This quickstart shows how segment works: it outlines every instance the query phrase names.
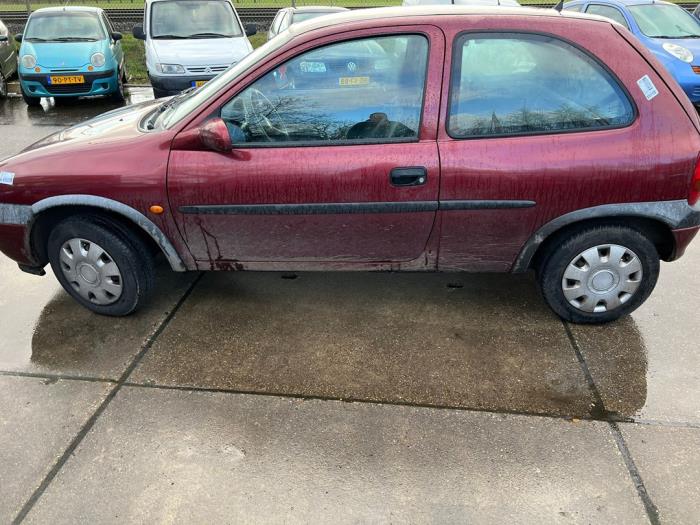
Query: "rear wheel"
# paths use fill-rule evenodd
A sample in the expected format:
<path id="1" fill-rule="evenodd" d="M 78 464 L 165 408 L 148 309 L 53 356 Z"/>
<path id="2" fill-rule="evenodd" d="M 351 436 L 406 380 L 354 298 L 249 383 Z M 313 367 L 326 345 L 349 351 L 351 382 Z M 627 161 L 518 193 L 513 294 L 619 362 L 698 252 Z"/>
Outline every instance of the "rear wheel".
<path id="1" fill-rule="evenodd" d="M 98 314 L 114 316 L 124 316 L 133 312 L 144 303 L 152 290 L 155 277 L 154 262 L 150 249 L 138 236 L 131 234 L 129 230 L 114 222 L 97 216 L 85 215 L 68 218 L 58 224 L 50 233 L 47 247 L 50 264 L 57 278 L 64 288 L 78 303 Z"/>
<path id="2" fill-rule="evenodd" d="M 21 94 L 23 99 L 28 106 L 32 107 L 36 107 L 40 106 L 41 102 L 41 98 L 39 97 L 34 97 L 27 94 L 24 89 L 20 85 Z"/>
<path id="3" fill-rule="evenodd" d="M 565 320 L 577 323 L 603 323 L 612 321 L 635 310 L 649 297 L 657 282 L 660 266 L 658 253 L 652 242 L 640 232 L 629 228 L 614 226 L 604 226 L 581 230 L 564 239 L 545 259 L 539 269 L 539 281 L 543 296 L 552 310 Z"/>

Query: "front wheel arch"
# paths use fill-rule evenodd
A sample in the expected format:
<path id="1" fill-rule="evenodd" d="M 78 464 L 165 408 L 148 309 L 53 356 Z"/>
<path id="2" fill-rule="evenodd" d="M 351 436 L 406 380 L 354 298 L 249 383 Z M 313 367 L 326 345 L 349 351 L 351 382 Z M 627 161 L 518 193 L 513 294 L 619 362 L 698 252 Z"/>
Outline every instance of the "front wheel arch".
<path id="1" fill-rule="evenodd" d="M 151 221 L 145 216 L 136 210 L 122 203 L 105 198 L 87 195 L 68 195 L 48 198 L 33 204 L 32 211 L 34 216 L 28 240 L 30 250 L 41 266 L 45 266 L 48 262 L 48 257 L 46 253 L 46 243 L 51 230 L 60 221 L 73 215 L 87 213 L 108 218 L 117 222 L 132 233 L 140 238 L 149 246 L 153 248 L 154 253 L 161 252 L 165 257 L 174 271 L 183 272 L 188 270 L 176 249 L 162 231 Z"/>

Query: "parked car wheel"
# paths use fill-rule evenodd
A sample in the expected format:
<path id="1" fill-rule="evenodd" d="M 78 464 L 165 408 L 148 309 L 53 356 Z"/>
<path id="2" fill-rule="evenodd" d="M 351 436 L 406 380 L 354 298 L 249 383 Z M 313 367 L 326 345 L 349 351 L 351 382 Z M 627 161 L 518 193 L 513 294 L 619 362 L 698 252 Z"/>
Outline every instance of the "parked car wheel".
<path id="1" fill-rule="evenodd" d="M 8 87 L 7 80 L 1 71 L 0 72 L 0 98 L 4 98 L 7 96 L 8 92 Z"/>
<path id="2" fill-rule="evenodd" d="M 155 99 L 162 98 L 169 96 L 167 92 L 162 90 L 160 90 L 154 87 L 153 89 L 154 97 Z"/>
<path id="3" fill-rule="evenodd" d="M 619 226 L 601 226 L 578 231 L 556 246 L 540 267 L 539 281 L 543 296 L 550 307 L 563 319 L 576 323 L 603 323 L 612 321 L 635 310 L 649 297 L 657 282 L 660 266 L 659 255 L 653 243 L 639 231 Z"/>
<path id="4" fill-rule="evenodd" d="M 31 107 L 36 107 L 40 106 L 41 102 L 41 98 L 39 97 L 34 97 L 30 96 L 25 92 L 23 88 L 20 87 L 22 97 L 26 104 Z"/>
<path id="5" fill-rule="evenodd" d="M 113 93 L 111 97 L 113 101 L 118 102 L 125 102 L 125 93 L 126 73 L 123 69 L 118 76 L 118 87 L 117 92 Z"/>
<path id="6" fill-rule="evenodd" d="M 70 217 L 58 224 L 50 233 L 47 247 L 50 264 L 56 277 L 67 292 L 82 305 L 95 313 L 112 316 L 127 316 L 143 304 L 151 292 L 155 278 L 154 261 L 149 248 L 142 240 L 111 220 L 89 215 Z"/>

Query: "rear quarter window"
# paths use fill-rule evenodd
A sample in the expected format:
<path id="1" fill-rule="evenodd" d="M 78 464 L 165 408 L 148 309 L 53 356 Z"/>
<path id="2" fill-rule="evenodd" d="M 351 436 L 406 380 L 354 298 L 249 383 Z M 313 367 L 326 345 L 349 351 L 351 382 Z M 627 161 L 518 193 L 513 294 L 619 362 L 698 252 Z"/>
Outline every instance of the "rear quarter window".
<path id="1" fill-rule="evenodd" d="M 623 127 L 634 121 L 635 111 L 625 90 L 606 68 L 586 53 L 569 43 L 548 35 L 512 33 L 466 33 L 456 39 L 450 91 L 450 100 L 447 131 L 454 138 L 464 138 L 554 133 Z"/>

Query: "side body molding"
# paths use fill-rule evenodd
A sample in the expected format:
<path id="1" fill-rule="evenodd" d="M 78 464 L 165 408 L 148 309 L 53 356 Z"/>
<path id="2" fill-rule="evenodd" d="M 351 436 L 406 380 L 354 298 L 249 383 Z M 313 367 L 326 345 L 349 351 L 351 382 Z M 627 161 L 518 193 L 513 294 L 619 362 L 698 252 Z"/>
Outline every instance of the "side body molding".
<path id="1" fill-rule="evenodd" d="M 540 245 L 552 234 L 561 228 L 577 222 L 599 218 L 625 217 L 637 217 L 657 220 L 665 224 L 671 229 L 682 229 L 700 225 L 700 209 L 690 206 L 686 200 L 615 204 L 602 205 L 574 211 L 558 217 L 547 223 L 531 236 L 521 250 L 512 268 L 513 273 L 527 272 L 532 259 Z"/>
<path id="2" fill-rule="evenodd" d="M 173 270 L 179 272 L 185 272 L 186 268 L 182 260 L 172 244 L 157 225 L 140 212 L 120 202 L 102 197 L 89 195 L 63 195 L 46 198 L 31 205 L 32 214 L 36 215 L 46 210 L 60 206 L 83 205 L 108 210 L 118 214 L 128 219 L 141 228 L 158 244 Z"/>

